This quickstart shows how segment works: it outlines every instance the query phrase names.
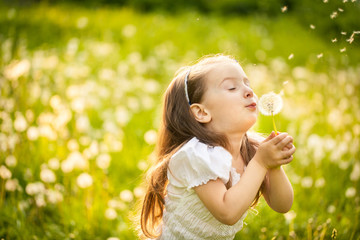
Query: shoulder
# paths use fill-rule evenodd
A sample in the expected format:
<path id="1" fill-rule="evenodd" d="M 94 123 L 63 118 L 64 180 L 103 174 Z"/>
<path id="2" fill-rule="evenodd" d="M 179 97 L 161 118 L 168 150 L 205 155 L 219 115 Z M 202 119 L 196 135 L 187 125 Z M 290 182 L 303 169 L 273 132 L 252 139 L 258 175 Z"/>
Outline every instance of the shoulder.
<path id="1" fill-rule="evenodd" d="M 190 188 L 199 185 L 208 181 L 208 180 L 220 178 L 227 182 L 232 162 L 232 156 L 227 150 L 222 147 L 218 146 L 213 147 L 201 142 L 196 138 L 194 137 L 186 143 L 170 158 L 169 167 L 170 173 L 168 179 L 177 185 Z"/>

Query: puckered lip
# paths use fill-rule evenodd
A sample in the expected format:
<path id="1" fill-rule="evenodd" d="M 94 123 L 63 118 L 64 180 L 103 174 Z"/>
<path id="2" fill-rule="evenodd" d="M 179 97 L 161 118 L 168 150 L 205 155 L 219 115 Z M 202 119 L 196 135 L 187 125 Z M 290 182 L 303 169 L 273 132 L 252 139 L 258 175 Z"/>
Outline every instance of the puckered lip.
<path id="1" fill-rule="evenodd" d="M 256 102 L 252 102 L 252 103 L 246 106 L 247 107 L 254 106 L 255 108 L 257 104 L 256 103 Z"/>

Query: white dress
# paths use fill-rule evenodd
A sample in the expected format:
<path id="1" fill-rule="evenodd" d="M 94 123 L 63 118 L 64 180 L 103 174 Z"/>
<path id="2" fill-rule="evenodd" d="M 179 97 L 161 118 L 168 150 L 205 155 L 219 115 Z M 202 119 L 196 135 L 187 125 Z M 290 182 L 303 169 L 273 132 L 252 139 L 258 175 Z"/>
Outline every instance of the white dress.
<path id="1" fill-rule="evenodd" d="M 171 157 L 167 174 L 169 181 L 167 188 L 167 194 L 165 198 L 165 209 L 163 217 L 162 230 L 162 234 L 158 239 L 163 240 L 194 239 L 210 239 L 233 240 L 236 233 L 242 229 L 246 212 L 237 223 L 231 226 L 219 222 L 207 209 L 192 188 L 206 183 L 210 180 L 221 179 L 225 185 L 231 178 L 232 186 L 240 180 L 240 176 L 232 166 L 232 157 L 230 153 L 220 146 L 212 147 L 200 142 L 194 137 L 184 145 Z"/>

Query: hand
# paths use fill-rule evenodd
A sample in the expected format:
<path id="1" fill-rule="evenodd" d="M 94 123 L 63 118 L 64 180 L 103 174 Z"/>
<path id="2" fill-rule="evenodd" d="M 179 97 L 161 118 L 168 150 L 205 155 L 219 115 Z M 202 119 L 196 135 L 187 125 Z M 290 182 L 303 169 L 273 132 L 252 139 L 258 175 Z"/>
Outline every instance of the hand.
<path id="1" fill-rule="evenodd" d="M 281 133 L 277 136 L 273 131 L 269 137 L 262 142 L 260 144 L 254 157 L 257 162 L 267 169 L 275 168 L 288 163 L 292 161 L 294 152 L 296 150 L 292 143 L 294 139 L 286 133 Z"/>

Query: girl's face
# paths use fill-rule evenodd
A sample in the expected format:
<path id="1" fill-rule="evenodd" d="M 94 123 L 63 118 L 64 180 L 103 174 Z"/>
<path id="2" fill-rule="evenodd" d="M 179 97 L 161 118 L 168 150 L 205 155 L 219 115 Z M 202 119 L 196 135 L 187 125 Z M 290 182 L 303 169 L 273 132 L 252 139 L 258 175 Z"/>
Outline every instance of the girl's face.
<path id="1" fill-rule="evenodd" d="M 257 98 L 250 86 L 250 83 L 245 73 L 239 64 L 231 62 L 215 64 L 214 67 L 207 75 L 205 81 L 206 89 L 200 104 L 209 115 L 209 122 L 204 122 L 205 126 L 211 129 L 225 134 L 244 133 L 256 122 L 258 113 L 256 104 L 257 102 Z"/>

